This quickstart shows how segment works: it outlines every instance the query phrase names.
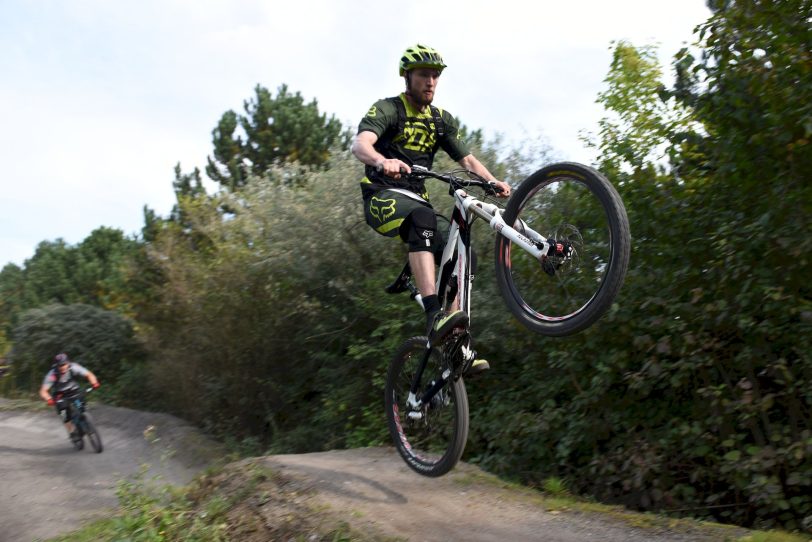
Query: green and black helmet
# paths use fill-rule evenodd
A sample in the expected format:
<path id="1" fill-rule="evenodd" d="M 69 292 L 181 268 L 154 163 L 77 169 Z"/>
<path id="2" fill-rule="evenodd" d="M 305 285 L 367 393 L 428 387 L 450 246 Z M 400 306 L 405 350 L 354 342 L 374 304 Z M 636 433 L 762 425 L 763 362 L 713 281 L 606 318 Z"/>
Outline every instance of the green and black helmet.
<path id="1" fill-rule="evenodd" d="M 421 44 L 417 44 L 406 49 L 400 60 L 400 76 L 404 76 L 409 71 L 416 68 L 429 68 L 436 69 L 441 72 L 446 66 L 440 54 L 433 48 Z"/>

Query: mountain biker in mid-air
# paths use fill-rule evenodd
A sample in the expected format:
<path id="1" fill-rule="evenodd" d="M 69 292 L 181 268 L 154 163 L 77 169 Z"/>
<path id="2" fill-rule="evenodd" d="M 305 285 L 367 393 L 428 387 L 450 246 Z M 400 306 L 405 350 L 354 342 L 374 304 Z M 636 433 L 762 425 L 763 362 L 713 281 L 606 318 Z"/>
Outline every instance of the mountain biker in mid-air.
<path id="1" fill-rule="evenodd" d="M 441 257 L 449 223 L 448 219 L 436 213 L 430 203 L 423 181 L 407 178 L 413 164 L 431 169 L 435 153 L 441 148 L 464 168 L 495 184 L 501 197 L 509 197 L 511 189 L 508 184 L 497 180 L 468 149 L 460 134 L 458 121 L 449 113 L 432 105 L 439 78 L 446 65 L 438 51 L 418 43 L 406 49 L 400 60 L 400 76 L 404 77 L 406 90 L 398 96 L 377 101 L 362 120 L 352 146 L 352 153 L 366 165 L 361 185 L 366 223 L 380 234 L 390 237 L 398 236 L 409 245 L 409 263 L 422 299 L 427 318 L 427 334 L 432 344 L 439 344 L 455 327 L 468 326 L 468 315 L 456 309 L 448 313 L 441 310 L 434 281 L 435 262 Z M 487 361 L 478 358 L 469 370 L 469 375 L 489 369 Z"/>
<path id="2" fill-rule="evenodd" d="M 58 414 L 62 419 L 70 438 L 74 440 L 76 436 L 75 430 L 67 409 L 67 401 L 63 399 L 54 399 L 55 396 L 60 397 L 69 396 L 78 392 L 81 387 L 74 377 L 79 376 L 85 377 L 96 390 L 100 385 L 96 376 L 90 371 L 79 364 L 71 361 L 65 352 L 55 355 L 51 370 L 46 374 L 39 392 L 40 397 L 47 402 L 49 406 L 55 406 Z"/>

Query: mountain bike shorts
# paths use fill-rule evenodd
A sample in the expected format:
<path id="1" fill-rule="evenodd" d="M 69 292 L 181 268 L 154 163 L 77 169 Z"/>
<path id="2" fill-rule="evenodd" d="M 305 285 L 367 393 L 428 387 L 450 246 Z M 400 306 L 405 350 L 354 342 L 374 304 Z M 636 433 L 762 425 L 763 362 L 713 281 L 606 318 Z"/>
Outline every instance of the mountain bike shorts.
<path id="1" fill-rule="evenodd" d="M 56 400 L 54 406 L 58 416 L 62 419 L 63 422 L 67 422 L 73 417 L 73 400 L 76 395 L 69 395 L 67 396 L 62 396 Z M 81 408 L 84 408 L 86 401 L 82 396 L 81 401 Z"/>
<path id="2" fill-rule="evenodd" d="M 435 211 L 429 202 L 413 192 L 403 189 L 396 188 L 381 190 L 364 199 L 364 211 L 367 224 L 380 234 L 389 237 L 399 236 L 403 241 L 409 244 L 409 252 L 429 251 L 435 255 L 435 259 L 439 261 L 446 241 L 446 236 L 450 223 L 448 219 Z"/>

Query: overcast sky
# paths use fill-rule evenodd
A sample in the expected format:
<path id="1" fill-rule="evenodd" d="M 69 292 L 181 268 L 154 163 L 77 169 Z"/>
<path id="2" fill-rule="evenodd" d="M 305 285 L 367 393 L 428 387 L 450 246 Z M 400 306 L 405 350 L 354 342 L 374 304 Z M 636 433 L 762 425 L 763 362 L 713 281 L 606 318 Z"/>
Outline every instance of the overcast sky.
<path id="1" fill-rule="evenodd" d="M 344 123 L 355 127 L 373 101 L 402 91 L 396 67 L 403 49 L 419 41 L 440 50 L 448 66 L 442 77 L 434 103 L 450 111 L 471 129 L 482 128 L 489 137 L 501 132 L 509 141 L 543 134 L 561 158 L 589 162 L 593 156 L 578 140 L 579 130 L 595 131 L 603 110 L 594 102 L 609 68 L 611 40 L 627 40 L 636 45 L 659 44 L 660 59 L 670 74 L 670 58 L 684 45 L 694 42 L 693 29 L 710 15 L 703 0 L 535 0 L 416 0 L 396 3 L 383 0 L 302 0 L 281 2 L 269 0 L 0 0 L 0 268 L 9 261 L 22 266 L 41 241 L 61 238 L 74 246 L 100 225 L 118 228 L 130 235 L 141 231 L 144 204 L 165 217 L 175 201 L 172 186 L 174 164 L 180 162 L 184 171 L 203 166 L 211 150 L 211 132 L 224 111 L 240 111 L 258 83 L 274 92 L 283 83 Z M 347 179 L 345 190 L 357 190 L 356 179 Z"/>

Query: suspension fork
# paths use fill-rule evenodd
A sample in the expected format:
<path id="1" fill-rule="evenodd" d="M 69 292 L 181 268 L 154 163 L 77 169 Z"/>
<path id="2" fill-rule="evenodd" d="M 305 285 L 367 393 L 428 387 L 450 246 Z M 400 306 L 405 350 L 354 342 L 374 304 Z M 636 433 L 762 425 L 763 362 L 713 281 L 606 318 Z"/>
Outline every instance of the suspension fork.
<path id="1" fill-rule="evenodd" d="M 435 395 L 453 378 L 455 374 L 459 375 L 466 364 L 457 365 L 452 369 L 452 365 L 446 365 L 439 376 L 423 394 L 418 398 L 419 385 L 427 365 L 431 350 L 431 345 L 427 342 L 420 364 L 413 378 L 408 399 L 407 400 L 407 405 L 414 410 L 418 410 L 424 405 L 428 404 Z M 444 346 L 443 357 L 444 362 L 455 359 L 460 349 L 469 339 L 470 335 L 466 332 L 456 337 L 453 347 L 448 345 Z"/>
<path id="2" fill-rule="evenodd" d="M 444 369 L 439 379 L 435 380 L 431 387 L 418 399 L 417 395 L 422 377 L 428 363 L 432 348 L 430 342 L 427 341 L 425 350 L 422 355 L 420 363 L 417 370 L 413 376 L 407 403 L 409 407 L 415 410 L 419 409 L 430 400 L 446 383 L 451 373 L 448 368 Z"/>
<path id="3" fill-rule="evenodd" d="M 414 411 L 420 410 L 424 405 L 428 404 L 431 400 L 448 382 L 452 373 L 449 368 L 445 368 L 439 378 L 433 381 L 432 385 L 418 398 L 417 396 L 420 380 L 425 369 L 430 353 L 430 346 L 424 353 L 420 366 L 414 376 L 407 402 L 408 407 Z"/>
<path id="4" fill-rule="evenodd" d="M 464 196 L 461 203 L 467 212 L 486 221 L 492 229 L 522 248 L 539 261 L 548 253 L 553 244 L 540 234 L 536 232 L 520 219 L 519 222 L 522 232 L 520 232 L 505 222 L 501 214 L 501 210 L 495 205 L 481 202 L 470 196 Z"/>

